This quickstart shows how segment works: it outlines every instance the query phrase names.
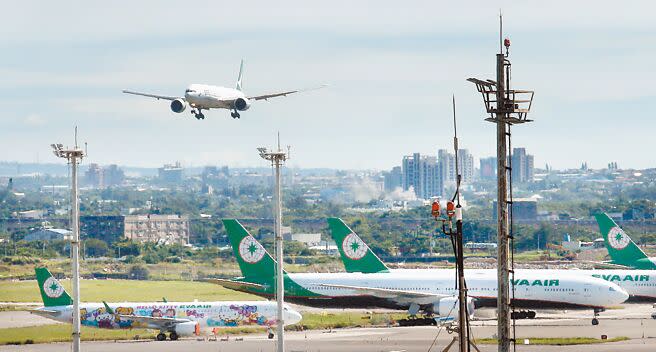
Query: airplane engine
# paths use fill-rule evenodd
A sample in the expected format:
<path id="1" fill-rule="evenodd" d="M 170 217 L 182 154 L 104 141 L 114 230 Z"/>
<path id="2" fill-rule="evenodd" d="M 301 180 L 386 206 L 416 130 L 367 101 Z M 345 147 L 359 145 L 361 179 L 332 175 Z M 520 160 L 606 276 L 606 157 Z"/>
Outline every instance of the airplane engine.
<path id="1" fill-rule="evenodd" d="M 459 312 L 458 296 L 452 296 L 441 299 L 433 305 L 433 312 L 437 314 L 441 318 L 450 318 L 457 319 Z M 473 316 L 475 308 L 473 299 L 469 297 L 467 299 L 467 309 L 470 316 Z"/>
<path id="2" fill-rule="evenodd" d="M 172 101 L 170 105 L 172 111 L 176 113 L 180 113 L 184 112 L 187 106 L 186 101 L 182 99 L 176 99 Z"/>
<path id="3" fill-rule="evenodd" d="M 234 102 L 234 106 L 236 110 L 243 111 L 248 110 L 250 107 L 251 103 L 248 99 L 244 98 L 237 98 Z"/>
<path id="4" fill-rule="evenodd" d="M 180 336 L 186 336 L 199 335 L 200 333 L 200 327 L 198 323 L 193 321 L 189 321 L 191 322 L 186 322 L 177 324 L 174 329 L 175 333 L 179 335 Z"/>

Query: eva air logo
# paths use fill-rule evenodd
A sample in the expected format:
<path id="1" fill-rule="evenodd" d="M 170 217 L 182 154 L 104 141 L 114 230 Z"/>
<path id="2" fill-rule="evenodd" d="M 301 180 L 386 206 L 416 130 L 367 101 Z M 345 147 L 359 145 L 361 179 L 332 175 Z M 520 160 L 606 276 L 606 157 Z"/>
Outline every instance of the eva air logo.
<path id="1" fill-rule="evenodd" d="M 265 250 L 261 244 L 256 241 L 251 235 L 243 238 L 239 245 L 239 253 L 243 260 L 249 263 L 255 263 L 261 260 L 265 253 Z"/>
<path id="2" fill-rule="evenodd" d="M 367 252 L 367 246 L 355 233 L 351 233 L 345 237 L 342 244 L 342 248 L 344 252 L 347 257 L 353 260 L 358 260 L 365 256 Z"/>
<path id="3" fill-rule="evenodd" d="M 50 298 L 56 298 L 60 297 L 63 293 L 64 292 L 64 288 L 60 285 L 54 277 L 50 277 L 44 282 L 43 287 L 44 291 L 46 295 Z"/>
<path id="4" fill-rule="evenodd" d="M 624 232 L 623 230 L 616 226 L 611 229 L 608 234 L 608 241 L 612 248 L 620 250 L 625 248 L 628 244 L 630 240 L 628 236 Z"/>

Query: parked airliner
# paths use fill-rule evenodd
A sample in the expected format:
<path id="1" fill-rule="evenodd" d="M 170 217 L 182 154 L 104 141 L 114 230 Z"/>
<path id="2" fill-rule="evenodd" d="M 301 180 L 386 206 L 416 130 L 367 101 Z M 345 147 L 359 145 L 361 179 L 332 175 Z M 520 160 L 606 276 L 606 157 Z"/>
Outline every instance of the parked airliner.
<path id="1" fill-rule="evenodd" d="M 239 301 L 195 302 L 155 302 L 133 303 L 80 303 L 80 325 L 108 329 L 123 329 L 142 328 L 160 330 L 156 337 L 158 341 L 166 340 L 166 332 L 170 340 L 176 340 L 181 336 L 190 336 L 230 327 L 256 326 L 269 328 L 269 338 L 273 338 L 272 327 L 277 325 L 277 302 L 259 301 Z M 59 322 L 72 323 L 73 306 L 71 298 L 59 281 L 45 268 L 36 268 L 35 271 L 44 306 L 30 312 Z M 289 325 L 299 322 L 302 316 L 287 305 L 284 309 L 284 324 Z"/>
<path id="2" fill-rule="evenodd" d="M 417 271 L 391 271 L 370 274 L 354 273 L 285 273 L 285 296 L 287 301 L 308 306 L 343 308 L 376 308 L 403 309 L 414 315 L 420 311 L 443 318 L 457 316 L 457 292 L 454 288 L 453 271 L 437 271 L 429 273 Z M 624 302 L 628 297 L 627 293 L 615 284 L 597 278 L 579 275 L 555 275 L 550 272 L 533 271 L 516 274 L 515 305 L 519 307 L 562 308 L 584 308 L 598 310 Z M 223 223 L 242 273 L 244 277 L 228 280 L 211 280 L 225 287 L 266 297 L 274 295 L 274 272 L 276 263 L 263 246 L 235 219 L 224 219 Z M 497 286 L 496 273 L 483 273 L 470 274 L 467 279 L 470 296 L 468 303 L 470 315 L 475 307 L 496 306 Z M 350 254 L 357 258 L 364 253 L 355 247 Z"/>
<path id="3" fill-rule="evenodd" d="M 240 67 L 239 73 L 235 88 L 230 88 L 218 86 L 202 84 L 191 84 L 185 91 L 184 96 L 175 96 L 159 95 L 128 90 L 123 90 L 123 93 L 142 96 L 171 101 L 170 106 L 171 110 L 176 113 L 183 113 L 189 105 L 191 113 L 199 120 L 206 118 L 201 110 L 220 109 L 230 109 L 232 118 L 240 118 L 240 111 L 244 111 L 249 109 L 253 101 L 264 100 L 277 97 L 285 96 L 302 91 L 300 90 L 292 90 L 253 96 L 247 96 L 242 90 L 242 78 L 244 63 L 242 59 Z"/>

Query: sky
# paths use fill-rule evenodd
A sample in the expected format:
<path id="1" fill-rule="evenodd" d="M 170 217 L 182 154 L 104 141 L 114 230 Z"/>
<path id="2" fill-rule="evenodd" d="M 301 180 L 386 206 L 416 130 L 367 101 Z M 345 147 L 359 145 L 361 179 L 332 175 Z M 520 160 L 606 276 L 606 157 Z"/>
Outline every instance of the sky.
<path id="1" fill-rule="evenodd" d="M 498 50 L 498 12 L 503 9 L 505 35 L 513 41 L 510 51 L 514 88 L 536 90 L 530 123 L 513 128 L 513 146 L 522 146 L 535 156 L 536 167 L 573 168 L 586 161 L 591 168 L 601 168 L 616 160 L 621 168 L 655 168 L 650 152 L 655 149 L 656 112 L 656 21 L 652 20 L 656 5 L 648 1 L 559 1 L 539 2 L 517 1 L 253 1 L 202 1 L 12 2 L 0 26 L 0 105 L 0 161 L 59 162 L 48 149 L 51 142 L 72 144 L 74 126 L 78 126 L 80 141 L 88 143 L 88 162 L 153 167 L 179 160 L 184 166 L 227 165 L 234 167 L 266 166 L 255 148 L 275 145 L 278 131 L 283 145 L 291 145 L 289 167 L 388 170 L 412 152 L 435 155 L 439 149 L 452 147 L 451 95 L 456 96 L 460 147 L 467 148 L 478 158 L 495 155 L 495 127 L 485 120 L 483 101 L 467 77 L 494 78 L 495 55 Z M 122 94 L 122 88 L 168 95 L 182 95 L 188 84 L 203 83 L 233 87 L 242 57 L 245 61 L 243 88 L 250 95 L 329 84 L 323 89 L 255 103 L 235 121 L 225 109 L 206 112 L 206 119 L 199 121 L 186 111 L 180 115 L 169 110 L 168 102 Z"/>

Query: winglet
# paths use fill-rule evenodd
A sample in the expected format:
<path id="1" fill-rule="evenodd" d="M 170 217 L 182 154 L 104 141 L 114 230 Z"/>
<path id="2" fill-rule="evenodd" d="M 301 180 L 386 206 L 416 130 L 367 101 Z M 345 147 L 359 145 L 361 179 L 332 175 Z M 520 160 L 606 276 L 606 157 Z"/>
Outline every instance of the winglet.
<path id="1" fill-rule="evenodd" d="M 244 63 L 244 61 L 242 58 L 240 65 L 240 67 L 238 77 L 236 84 L 236 89 L 240 91 L 242 90 L 242 79 Z"/>
<path id="2" fill-rule="evenodd" d="M 114 310 L 111 308 L 109 306 L 106 301 L 102 301 L 107 313 L 110 314 L 114 314 Z"/>

